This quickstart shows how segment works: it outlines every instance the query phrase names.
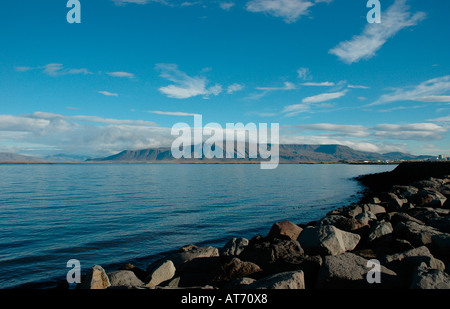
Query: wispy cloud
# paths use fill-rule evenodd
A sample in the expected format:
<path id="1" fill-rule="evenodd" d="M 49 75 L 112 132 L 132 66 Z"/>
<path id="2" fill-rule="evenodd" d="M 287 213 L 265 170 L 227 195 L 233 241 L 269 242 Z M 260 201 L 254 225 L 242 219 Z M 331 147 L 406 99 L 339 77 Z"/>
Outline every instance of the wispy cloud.
<path id="1" fill-rule="evenodd" d="M 192 77 L 179 70 L 177 64 L 157 64 L 156 69 L 160 72 L 160 76 L 174 83 L 174 84 L 168 86 L 160 87 L 159 91 L 169 97 L 179 99 L 185 99 L 197 96 L 203 96 L 205 99 L 212 95 L 216 96 L 222 92 L 222 86 L 218 84 L 208 87 L 208 81 L 205 77 L 197 76 Z"/>
<path id="2" fill-rule="evenodd" d="M 146 4 L 152 2 L 164 4 L 168 4 L 168 2 L 164 0 L 112 0 L 116 5 L 121 6 L 128 4 L 142 4 L 140 5 Z"/>
<path id="3" fill-rule="evenodd" d="M 235 3 L 233 2 L 220 2 L 219 5 L 221 9 L 228 11 L 234 6 L 235 6 Z"/>
<path id="4" fill-rule="evenodd" d="M 235 83 L 233 84 L 228 86 L 227 89 L 227 93 L 230 94 L 234 93 L 235 92 L 240 91 L 244 89 L 244 85 L 238 84 L 239 83 Z"/>
<path id="5" fill-rule="evenodd" d="M 256 87 L 255 89 L 259 90 L 270 91 L 288 90 L 292 90 L 297 88 L 295 86 L 294 84 L 289 82 L 285 82 L 283 87 Z"/>
<path id="6" fill-rule="evenodd" d="M 345 96 L 345 95 L 347 91 L 345 89 L 344 91 L 329 93 L 325 93 L 313 96 L 308 97 L 303 99 L 302 102 L 303 103 L 316 103 L 325 102 L 331 100 L 337 99 L 341 97 Z"/>
<path id="7" fill-rule="evenodd" d="M 372 103 L 367 106 L 380 105 L 398 101 L 409 101 L 432 102 L 450 102 L 450 96 L 446 95 L 440 95 L 450 91 L 450 74 L 445 76 L 436 78 L 428 80 L 419 84 L 420 85 L 406 87 L 397 89 L 391 93 L 382 95 L 379 99 Z"/>
<path id="8" fill-rule="evenodd" d="M 297 71 L 297 74 L 298 78 L 305 80 L 308 80 L 312 78 L 311 74 L 309 69 L 304 67 L 300 67 Z"/>
<path id="9" fill-rule="evenodd" d="M 135 75 L 131 73 L 126 72 L 122 72 L 118 71 L 120 72 L 111 72 L 105 73 L 113 77 L 128 78 L 132 79 L 135 78 Z"/>
<path id="10" fill-rule="evenodd" d="M 180 112 L 176 112 L 158 111 L 146 111 L 149 113 L 161 115 L 176 116 L 197 116 L 201 114 L 192 113 Z"/>
<path id="11" fill-rule="evenodd" d="M 354 89 L 370 89 L 370 87 L 361 85 L 350 85 L 350 84 L 346 87 Z"/>
<path id="12" fill-rule="evenodd" d="M 113 96 L 117 97 L 120 96 L 116 93 L 112 93 L 107 91 L 98 91 L 98 93 L 99 93 L 106 96 Z"/>
<path id="13" fill-rule="evenodd" d="M 260 91 L 259 93 L 253 94 L 248 98 L 252 99 L 259 99 L 271 92 L 278 91 L 285 91 L 294 90 L 297 88 L 296 87 L 293 83 L 289 82 L 285 82 L 283 87 L 255 87 L 255 89 Z"/>
<path id="14" fill-rule="evenodd" d="M 297 115 L 301 113 L 308 113 L 312 110 L 311 109 L 310 105 L 306 104 L 295 104 L 291 105 L 285 106 L 281 112 L 283 114 L 287 117 L 291 117 Z"/>
<path id="15" fill-rule="evenodd" d="M 330 82 L 326 81 L 327 82 L 309 82 L 303 83 L 300 85 L 307 86 L 321 86 L 328 87 L 335 86 L 335 83 L 334 82 Z"/>
<path id="16" fill-rule="evenodd" d="M 281 18 L 287 23 L 293 23 L 300 19 L 301 17 L 309 14 L 309 8 L 320 2 L 331 2 L 332 0 L 311 1 L 307 0 L 252 0 L 246 3 L 246 9 L 251 12 L 255 12 L 268 14 L 277 17 Z"/>
<path id="17" fill-rule="evenodd" d="M 375 56 L 376 52 L 391 38 L 403 29 L 416 25 L 425 18 L 426 14 L 422 12 L 420 12 L 413 14 L 409 11 L 409 6 L 406 4 L 406 0 L 396 0 L 386 11 L 382 13 L 382 18 L 381 23 L 366 24 L 362 34 L 354 36 L 351 40 L 342 42 L 337 46 L 328 52 L 339 57 L 339 59 L 348 64 L 354 63 L 359 61 L 362 59 L 369 59 Z"/>
<path id="18" fill-rule="evenodd" d="M 402 125 L 394 124 L 379 124 L 374 126 L 352 125 L 347 125 L 327 123 L 316 123 L 318 124 L 295 125 L 290 127 L 298 129 L 300 132 L 307 131 L 320 131 L 327 132 L 331 134 L 337 134 L 345 137 L 372 138 L 383 140 L 408 140 L 417 141 L 438 140 L 444 137 L 443 133 L 447 132 L 447 128 L 431 123 L 414 123 Z"/>
<path id="19" fill-rule="evenodd" d="M 59 63 L 51 63 L 43 66 L 35 67 L 29 67 L 19 66 L 14 68 L 18 72 L 25 72 L 33 70 L 40 70 L 45 74 L 49 76 L 55 77 L 67 75 L 76 75 L 81 74 L 85 75 L 92 74 L 88 69 L 84 68 L 64 68 L 64 65 Z"/>

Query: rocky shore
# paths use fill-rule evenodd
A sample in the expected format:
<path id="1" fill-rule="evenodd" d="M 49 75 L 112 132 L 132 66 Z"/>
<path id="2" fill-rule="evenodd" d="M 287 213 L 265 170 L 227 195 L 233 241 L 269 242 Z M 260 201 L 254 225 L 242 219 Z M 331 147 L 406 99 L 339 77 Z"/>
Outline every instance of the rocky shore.
<path id="1" fill-rule="evenodd" d="M 249 240 L 244 238 L 231 238 L 223 248 L 203 247 L 188 245 L 142 269 L 130 264 L 123 265 L 116 271 L 107 273 L 100 265 L 96 265 L 85 274 L 77 288 L 86 289 L 106 289 L 121 288 L 144 289 L 176 289 L 180 288 L 213 289 L 408 289 L 450 289 L 450 199 L 450 162 L 402 163 L 393 172 L 363 176 L 358 179 L 368 188 L 360 202 L 331 211 L 322 220 L 301 224 L 286 221 L 274 223 L 266 236 L 258 235 Z"/>

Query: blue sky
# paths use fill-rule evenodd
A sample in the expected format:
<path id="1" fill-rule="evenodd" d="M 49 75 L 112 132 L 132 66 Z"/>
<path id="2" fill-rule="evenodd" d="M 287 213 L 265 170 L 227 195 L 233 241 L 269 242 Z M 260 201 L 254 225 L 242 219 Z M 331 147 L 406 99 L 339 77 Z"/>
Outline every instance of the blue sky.
<path id="1" fill-rule="evenodd" d="M 170 134 L 171 127 L 178 122 L 193 124 L 193 114 L 202 114 L 204 124 L 215 121 L 225 127 L 225 123 L 279 123 L 281 143 L 344 144 L 359 150 L 382 152 L 401 151 L 417 154 L 450 154 L 449 124 L 450 120 L 450 4 L 447 0 L 381 0 L 381 24 L 368 24 L 366 16 L 369 10 L 364 0 L 220 0 L 200 1 L 150 0 L 81 0 L 81 24 L 68 24 L 66 0 L 5 0 L 0 2 L 0 151 L 36 155 L 63 153 L 103 156 L 129 149 L 169 146 L 173 138 Z"/>

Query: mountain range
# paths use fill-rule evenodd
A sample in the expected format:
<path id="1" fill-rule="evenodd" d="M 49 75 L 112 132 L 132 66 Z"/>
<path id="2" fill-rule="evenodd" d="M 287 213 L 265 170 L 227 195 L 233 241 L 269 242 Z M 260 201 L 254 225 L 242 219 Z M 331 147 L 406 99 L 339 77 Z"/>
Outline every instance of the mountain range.
<path id="1" fill-rule="evenodd" d="M 373 152 L 366 152 L 355 150 L 347 146 L 339 145 L 314 145 L 292 144 L 281 144 L 279 147 L 279 163 L 321 163 L 379 161 L 432 160 L 437 158 L 434 156 L 415 156 L 410 154 L 398 152 L 394 152 L 382 154 Z M 238 150 L 236 146 L 233 153 L 227 155 L 234 158 L 227 158 L 226 150 L 222 150 L 223 158 L 206 159 L 204 155 L 198 159 L 175 159 L 172 155 L 171 148 L 151 148 L 139 150 L 126 150 L 111 156 L 87 160 L 89 162 L 174 162 L 223 163 L 241 163 L 260 162 L 261 158 L 253 159 L 249 158 L 248 147 L 248 143 L 245 148 L 244 158 L 237 158 Z M 194 151 L 193 145 L 191 151 Z"/>
<path id="2" fill-rule="evenodd" d="M 200 158 L 196 159 L 175 159 L 172 155 L 171 147 L 154 148 L 150 148 L 139 150 L 125 150 L 113 155 L 99 158 L 91 159 L 87 156 L 57 155 L 40 158 L 11 153 L 0 153 L 0 163 L 78 163 L 82 162 L 99 163 L 107 163 L 122 162 L 126 163 L 141 162 L 170 162 L 215 163 L 256 163 L 261 161 L 261 158 L 253 159 L 249 158 L 248 143 L 245 148 L 245 153 L 240 153 L 238 147 L 235 147 L 233 153 L 228 153 L 222 149 L 223 158 L 206 159 L 204 155 Z M 435 160 L 437 157 L 428 155 L 418 156 L 400 152 L 381 153 L 359 151 L 343 145 L 315 145 L 293 144 L 281 144 L 279 147 L 279 163 L 324 163 L 378 161 L 384 162 L 389 161 L 412 161 Z M 245 158 L 237 158 L 238 153 Z M 227 154 L 232 157 L 234 158 L 226 158 Z M 191 151 L 195 151 L 193 145 Z"/>

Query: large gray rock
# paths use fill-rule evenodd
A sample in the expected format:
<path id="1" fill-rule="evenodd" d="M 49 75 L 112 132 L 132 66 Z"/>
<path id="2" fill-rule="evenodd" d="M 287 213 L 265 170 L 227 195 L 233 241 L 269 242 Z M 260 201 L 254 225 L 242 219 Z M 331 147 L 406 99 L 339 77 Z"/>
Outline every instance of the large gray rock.
<path id="1" fill-rule="evenodd" d="M 410 198 L 418 193 L 418 188 L 412 186 L 394 185 L 392 188 L 392 192 L 398 196 L 398 198 L 403 199 L 410 199 Z"/>
<path id="2" fill-rule="evenodd" d="M 441 234 L 439 231 L 431 227 L 425 225 L 421 225 L 415 222 L 409 221 L 405 222 L 400 222 L 395 225 L 394 230 L 394 235 L 399 238 L 405 239 L 410 242 L 413 246 L 417 247 L 431 244 L 433 236 Z"/>
<path id="3" fill-rule="evenodd" d="M 295 259 L 304 255 L 304 251 L 298 241 L 277 239 L 268 240 L 261 237 L 256 237 L 251 240 L 249 244 L 239 256 L 240 259 L 244 261 L 249 261 L 254 263 L 261 267 L 265 271 L 269 271 L 278 269 L 278 265 L 287 260 Z"/>
<path id="4" fill-rule="evenodd" d="M 111 286 L 110 280 L 109 279 L 105 271 L 101 266 L 97 265 L 94 265 L 90 270 L 87 275 L 83 278 L 82 279 L 79 288 L 84 289 L 105 289 Z"/>
<path id="5" fill-rule="evenodd" d="M 432 238 L 432 244 L 430 247 L 433 252 L 434 255 L 442 260 L 447 263 L 450 262 L 450 234 L 446 233 L 439 233 L 441 234 L 433 235 Z"/>
<path id="6" fill-rule="evenodd" d="M 438 217 L 440 218 L 435 218 L 431 219 L 427 222 L 427 226 L 428 225 L 435 228 L 440 231 L 446 233 L 450 233 L 450 217 Z"/>
<path id="7" fill-rule="evenodd" d="M 422 265 L 418 267 L 414 273 L 413 279 L 410 288 L 413 289 L 450 289 L 450 275 L 440 270 L 432 269 L 425 266 L 427 265 Z"/>
<path id="8" fill-rule="evenodd" d="M 274 275 L 258 280 L 255 282 L 246 286 L 245 285 L 245 289 L 305 289 L 305 284 L 303 271 L 294 271 L 278 273 Z"/>
<path id="9" fill-rule="evenodd" d="M 367 238 L 368 242 L 372 242 L 392 233 L 393 232 L 393 228 L 390 222 L 386 222 L 384 220 L 380 221 L 370 229 L 369 234 Z"/>
<path id="10" fill-rule="evenodd" d="M 267 238 L 275 238 L 286 239 L 297 240 L 298 236 L 299 236 L 303 229 L 297 225 L 289 221 L 282 221 L 274 224 L 273 225 L 270 230 L 267 236 Z"/>
<path id="11" fill-rule="evenodd" d="M 174 263 L 170 260 L 164 260 L 153 266 L 153 267 L 154 268 L 149 270 L 149 274 L 146 280 L 147 282 L 146 286 L 149 287 L 153 287 L 157 286 L 163 282 L 164 282 L 173 278 L 175 274 L 176 270 Z"/>
<path id="12" fill-rule="evenodd" d="M 368 221 L 364 221 L 358 220 L 352 217 L 346 217 L 342 215 L 328 215 L 319 221 L 317 225 L 319 226 L 332 225 L 339 229 L 344 231 L 351 232 L 357 230 L 366 226 L 368 226 Z"/>
<path id="13" fill-rule="evenodd" d="M 226 285 L 225 284 L 224 289 L 240 289 L 253 283 L 256 282 L 256 279 L 245 277 L 241 277 L 243 278 L 237 278 L 233 280 Z"/>
<path id="14" fill-rule="evenodd" d="M 173 264 L 176 268 L 185 263 L 196 258 L 207 257 L 218 257 L 219 253 L 218 249 L 210 246 L 204 247 L 198 247 L 194 245 L 190 245 L 182 248 L 177 252 L 170 255 L 162 260 L 171 260 Z M 147 270 L 153 267 L 151 264 Z"/>
<path id="15" fill-rule="evenodd" d="M 413 269 L 423 264 L 430 268 L 444 271 L 446 265 L 440 260 L 434 257 L 426 246 L 422 246 L 417 248 L 416 248 L 400 253 L 385 256 L 382 260 L 382 264 L 394 270 L 401 271 L 404 273 L 411 273 Z"/>
<path id="16" fill-rule="evenodd" d="M 361 238 L 359 235 L 341 230 L 331 225 L 324 225 L 326 226 L 313 227 L 309 227 L 303 230 L 298 239 L 300 245 L 304 248 L 307 253 L 313 255 L 317 254 L 324 255 L 337 255 L 349 250 L 353 250 L 357 245 Z"/>
<path id="17" fill-rule="evenodd" d="M 382 206 L 377 204 L 365 204 L 363 205 L 362 206 L 364 211 L 368 211 L 373 214 L 375 215 L 382 214 L 386 213 L 386 209 Z"/>
<path id="18" fill-rule="evenodd" d="M 447 199 L 446 197 L 439 192 L 435 190 L 427 188 L 423 189 L 422 189 L 412 198 L 411 202 L 420 207 L 427 207 L 438 208 L 443 207 Z"/>
<path id="19" fill-rule="evenodd" d="M 236 278 L 247 277 L 254 275 L 258 273 L 262 272 L 262 269 L 257 265 L 251 262 L 246 261 L 242 261 L 238 258 L 233 258 L 232 260 L 226 263 L 220 268 L 220 272 L 218 276 L 213 280 L 221 285 L 229 282 Z"/>
<path id="20" fill-rule="evenodd" d="M 249 240 L 245 238 L 233 238 L 225 244 L 220 253 L 224 256 L 238 256 L 245 248 L 249 243 Z"/>
<path id="21" fill-rule="evenodd" d="M 114 272 L 108 273 L 108 275 L 111 285 L 111 287 L 123 287 L 130 288 L 141 287 L 145 285 L 142 281 L 138 279 L 134 272 L 133 272 L 129 270 L 119 270 Z"/>
<path id="22" fill-rule="evenodd" d="M 324 258 L 322 267 L 320 268 L 316 285 L 317 288 L 336 289 L 347 289 L 378 288 L 382 289 L 387 288 L 396 288 L 401 286 L 398 276 L 395 272 L 383 266 L 380 266 L 380 283 L 369 283 L 367 279 L 368 272 L 374 270 L 368 264 L 369 260 L 349 252 L 348 252 L 335 256 L 325 256 Z"/>

